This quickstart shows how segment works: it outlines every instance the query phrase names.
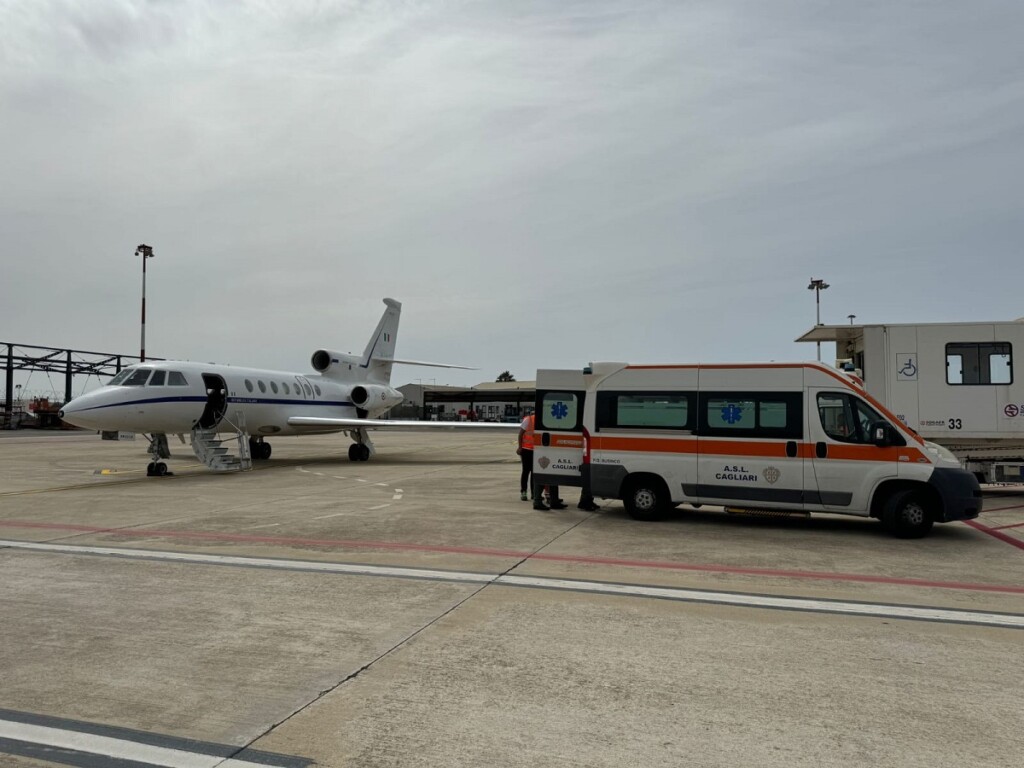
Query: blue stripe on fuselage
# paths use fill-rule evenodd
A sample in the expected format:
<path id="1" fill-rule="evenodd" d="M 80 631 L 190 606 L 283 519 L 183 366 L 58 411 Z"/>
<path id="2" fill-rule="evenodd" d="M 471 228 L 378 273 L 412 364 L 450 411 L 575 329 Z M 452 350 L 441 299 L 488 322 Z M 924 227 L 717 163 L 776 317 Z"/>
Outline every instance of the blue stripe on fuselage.
<path id="1" fill-rule="evenodd" d="M 351 402 L 337 401 L 293 400 L 258 398 L 227 398 L 227 404 L 244 404 L 285 405 L 285 404 L 300 405 L 333 406 L 345 406 L 354 407 Z M 117 407 L 145 404 L 151 404 L 175 402 L 192 402 L 207 403 L 207 396 L 180 396 L 178 397 L 146 398 L 94 406 L 71 412 L 80 412 Z"/>

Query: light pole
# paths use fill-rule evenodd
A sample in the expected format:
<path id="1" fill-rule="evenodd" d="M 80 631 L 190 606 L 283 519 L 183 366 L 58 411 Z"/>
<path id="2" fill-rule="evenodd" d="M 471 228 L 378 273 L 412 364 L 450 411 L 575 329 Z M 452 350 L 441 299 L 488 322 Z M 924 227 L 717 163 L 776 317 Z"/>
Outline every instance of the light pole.
<path id="1" fill-rule="evenodd" d="M 856 317 L 856 315 L 854 314 L 850 314 L 849 313 L 848 318 L 850 321 L 850 325 L 853 325 L 853 322 Z"/>
<path id="2" fill-rule="evenodd" d="M 830 287 L 823 279 L 816 279 L 812 277 L 808 286 L 808 290 L 814 290 L 816 294 L 816 325 L 821 326 L 820 315 L 820 292 Z M 821 360 L 821 351 L 820 340 L 817 343 L 817 358 L 820 363 Z"/>
<path id="3" fill-rule="evenodd" d="M 142 255 L 142 293 L 141 318 L 140 362 L 145 361 L 145 330 L 146 308 L 145 290 L 146 284 L 146 261 L 154 256 L 152 247 L 144 244 L 140 244 L 135 251 L 136 256 Z"/>

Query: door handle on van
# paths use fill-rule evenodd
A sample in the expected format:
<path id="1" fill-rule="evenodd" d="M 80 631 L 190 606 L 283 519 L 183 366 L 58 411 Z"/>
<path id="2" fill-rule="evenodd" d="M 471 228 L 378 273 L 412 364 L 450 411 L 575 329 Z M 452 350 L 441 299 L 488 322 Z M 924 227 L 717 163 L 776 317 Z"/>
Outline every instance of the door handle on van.
<path id="1" fill-rule="evenodd" d="M 798 452 L 797 445 L 796 441 L 790 441 L 786 442 L 786 453 L 787 457 L 791 458 L 795 458 Z"/>
<path id="2" fill-rule="evenodd" d="M 827 444 L 822 441 L 818 441 L 815 446 L 816 458 L 827 458 Z"/>
<path id="3" fill-rule="evenodd" d="M 541 444 L 546 447 L 550 446 L 550 433 L 544 432 L 541 436 Z"/>

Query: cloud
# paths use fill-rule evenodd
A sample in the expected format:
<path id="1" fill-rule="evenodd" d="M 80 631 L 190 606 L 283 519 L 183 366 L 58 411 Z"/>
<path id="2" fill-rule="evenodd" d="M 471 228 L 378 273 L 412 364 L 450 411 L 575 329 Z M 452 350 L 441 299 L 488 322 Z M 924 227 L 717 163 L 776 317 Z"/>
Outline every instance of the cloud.
<path id="1" fill-rule="evenodd" d="M 167 355 L 305 369 L 310 351 L 322 345 L 361 349 L 388 294 L 405 302 L 401 355 L 483 365 L 482 374 L 438 373 L 465 382 L 509 368 L 523 379 L 538 365 L 576 365 L 605 356 L 641 361 L 808 357 L 790 341 L 813 322 L 813 304 L 804 288 L 808 276 L 825 276 L 834 287 L 822 297 L 826 320 L 998 319 L 1019 316 L 1021 191 L 1022 75 L 1016 36 L 1024 12 L 1011 3 L 867 3 L 825 7 L 809 2 L 306 2 L 292 3 L 115 2 L 87 4 L 54 1 L 0 5 L 0 176 L 0 233 L 5 244 L 0 333 L 43 344 L 130 351 L 135 346 L 139 275 L 135 244 L 152 243 L 149 346 Z M 49 304 L 37 302 L 41 274 Z"/>

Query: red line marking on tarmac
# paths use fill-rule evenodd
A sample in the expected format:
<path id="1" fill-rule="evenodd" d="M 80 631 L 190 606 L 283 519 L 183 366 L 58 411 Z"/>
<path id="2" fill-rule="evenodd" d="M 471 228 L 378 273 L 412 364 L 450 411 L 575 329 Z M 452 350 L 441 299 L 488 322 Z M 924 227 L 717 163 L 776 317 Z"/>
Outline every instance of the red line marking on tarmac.
<path id="1" fill-rule="evenodd" d="M 991 531 L 992 530 L 996 531 L 1010 528 L 1014 528 L 1024 526 L 1024 522 L 1019 523 L 997 526 L 991 527 Z"/>
<path id="2" fill-rule="evenodd" d="M 1024 540 L 1017 539 L 1006 534 L 1001 533 L 998 528 L 992 528 L 983 524 L 979 523 L 975 520 L 966 520 L 962 521 L 973 528 L 1020 549 L 1024 550 Z M 1003 526 L 1007 528 L 1012 526 Z"/>
<path id="3" fill-rule="evenodd" d="M 146 536 L 285 545 L 300 545 L 327 548 L 360 548 L 468 554 L 559 562 L 607 565 L 682 571 L 802 579 L 870 583 L 1016 594 L 1024 594 L 1024 586 L 939 581 L 848 573 L 769 569 L 713 564 L 698 564 L 622 559 L 605 557 L 546 554 L 533 554 L 523 551 L 441 545 L 359 540 L 328 540 L 207 532 L 140 529 L 124 530 L 81 525 L 8 520 L 0 522 L 0 527 L 71 531 L 140 538 Z M 1024 543 L 979 524 L 974 527 L 1022 548 Z"/>

